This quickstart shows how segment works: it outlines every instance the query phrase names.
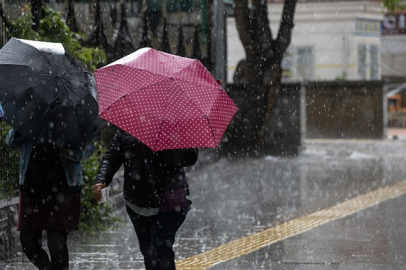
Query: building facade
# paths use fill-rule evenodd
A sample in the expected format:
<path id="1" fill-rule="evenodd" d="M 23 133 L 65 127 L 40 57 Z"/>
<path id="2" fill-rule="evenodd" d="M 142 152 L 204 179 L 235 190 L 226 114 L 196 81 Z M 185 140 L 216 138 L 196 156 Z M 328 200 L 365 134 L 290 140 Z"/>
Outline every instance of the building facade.
<path id="1" fill-rule="evenodd" d="M 313 2 L 308 1 L 297 3 L 294 21 L 295 25 L 293 30 L 291 43 L 284 57 L 283 64 L 283 82 L 349 80 L 381 80 L 382 72 L 381 51 L 382 47 L 381 36 L 381 23 L 384 18 L 384 8 L 379 1 L 322 1 Z M 229 17 L 227 21 L 228 42 L 228 69 L 227 79 L 230 84 L 238 61 L 244 58 L 245 54 L 235 26 L 234 18 Z M 268 3 L 268 15 L 272 32 L 275 37 L 279 29 L 280 18 L 282 13 L 283 2 Z"/>
<path id="2" fill-rule="evenodd" d="M 382 77 L 388 81 L 400 82 L 405 81 L 406 75 L 406 12 L 398 12 L 398 13 L 386 15 L 382 24 L 381 52 L 382 70 Z"/>

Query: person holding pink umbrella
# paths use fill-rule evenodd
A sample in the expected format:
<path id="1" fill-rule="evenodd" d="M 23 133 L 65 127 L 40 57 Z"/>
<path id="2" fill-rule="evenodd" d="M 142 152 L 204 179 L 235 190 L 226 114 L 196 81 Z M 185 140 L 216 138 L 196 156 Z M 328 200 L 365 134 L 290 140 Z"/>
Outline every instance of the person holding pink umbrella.
<path id="1" fill-rule="evenodd" d="M 175 256 L 173 249 L 176 233 L 184 221 L 191 206 L 189 186 L 185 174 L 184 167 L 195 165 L 198 157 L 198 149 L 192 148 L 165 150 L 155 152 L 130 134 L 122 130 L 118 130 L 113 139 L 100 164 L 93 189 L 96 199 L 101 201 L 101 189 L 110 186 L 113 176 L 124 163 L 124 197 L 127 213 L 133 224 L 138 240 L 141 252 L 144 257 L 144 262 L 147 270 L 163 269 L 168 270 L 175 269 Z"/>
<path id="2" fill-rule="evenodd" d="M 98 94 L 99 108 L 99 117 L 121 129 L 116 134 L 100 165 L 94 188 L 96 198 L 100 199 L 102 188 L 109 185 L 115 172 L 124 164 L 124 197 L 128 214 L 134 226 L 147 269 L 175 269 L 174 253 L 172 249 L 176 233 L 185 219 L 191 203 L 184 168 L 195 164 L 198 156 L 198 148 L 217 148 L 226 129 L 238 108 L 220 84 L 200 61 L 166 53 L 150 48 L 143 48 L 99 69 L 94 72 Z"/>

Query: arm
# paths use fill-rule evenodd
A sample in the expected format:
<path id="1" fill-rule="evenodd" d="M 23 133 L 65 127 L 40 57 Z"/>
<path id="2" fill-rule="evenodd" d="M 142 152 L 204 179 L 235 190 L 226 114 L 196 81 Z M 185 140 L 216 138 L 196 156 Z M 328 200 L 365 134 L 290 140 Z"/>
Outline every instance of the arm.
<path id="1" fill-rule="evenodd" d="M 25 141 L 24 137 L 13 128 L 8 132 L 7 137 L 7 143 L 10 148 L 10 149 L 15 150 L 21 149 L 23 144 Z"/>
<path id="2" fill-rule="evenodd" d="M 93 192 L 97 200 L 100 201 L 101 197 L 101 190 L 110 184 L 114 175 L 118 170 L 121 166 L 124 158 L 123 154 L 121 151 L 121 141 L 120 136 L 118 131 L 114 137 L 111 143 L 109 148 L 104 155 L 100 164 L 93 188 Z"/>
<path id="3" fill-rule="evenodd" d="M 121 138 L 117 132 L 111 143 L 109 148 L 104 155 L 100 164 L 95 181 L 95 183 L 104 183 L 108 186 L 111 182 L 115 174 L 121 166 L 124 158 L 121 147 Z"/>

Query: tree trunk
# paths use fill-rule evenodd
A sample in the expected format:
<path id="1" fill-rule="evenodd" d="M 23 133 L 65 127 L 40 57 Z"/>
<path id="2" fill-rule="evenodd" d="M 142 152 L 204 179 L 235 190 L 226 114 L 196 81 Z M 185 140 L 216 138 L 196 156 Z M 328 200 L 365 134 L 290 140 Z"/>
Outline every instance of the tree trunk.
<path id="1" fill-rule="evenodd" d="M 74 0 L 68 0 L 68 1 L 65 12 L 65 20 L 67 23 L 67 24 L 71 31 L 75 32 L 79 32 L 79 30 L 77 26 L 76 18 L 74 8 Z M 99 4 L 96 0 L 95 6 L 96 4 L 96 8 Z"/>
<path id="2" fill-rule="evenodd" d="M 234 0 L 234 14 L 238 33 L 247 57 L 239 62 L 234 77 L 234 83 L 246 85 L 246 97 L 243 101 L 251 104 L 246 106 L 240 104 L 239 119 L 233 123 L 238 126 L 233 126 L 238 132 L 229 131 L 229 139 L 228 143 L 232 144 L 238 141 L 238 145 L 243 145 L 247 154 L 258 153 L 262 147 L 267 130 L 267 124 L 276 105 L 282 75 L 281 63 L 285 52 L 290 43 L 293 26 L 294 13 L 297 0 L 286 0 L 284 6 L 280 27 L 276 39 L 273 39 L 267 12 L 267 1 L 259 0 L 252 0 L 252 7 L 248 7 L 248 0 Z M 244 125 L 239 128 L 238 125 Z"/>
<path id="3" fill-rule="evenodd" d="M 40 27 L 41 11 L 43 7 L 42 4 L 42 0 L 31 0 L 31 10 L 33 17 L 34 25 L 33 23 L 32 29 L 37 32 L 39 31 Z"/>

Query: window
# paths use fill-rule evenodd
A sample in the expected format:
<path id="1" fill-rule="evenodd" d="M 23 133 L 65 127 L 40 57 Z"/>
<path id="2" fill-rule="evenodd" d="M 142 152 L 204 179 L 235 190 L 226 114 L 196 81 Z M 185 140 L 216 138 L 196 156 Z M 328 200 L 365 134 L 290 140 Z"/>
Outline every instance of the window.
<path id="1" fill-rule="evenodd" d="M 366 56 L 367 58 L 367 48 L 365 44 L 358 44 L 358 77 L 360 80 L 364 80 L 367 79 L 367 61 Z"/>
<path id="2" fill-rule="evenodd" d="M 370 76 L 372 80 L 378 80 L 379 78 L 379 69 L 378 50 L 378 46 L 376 45 L 371 45 L 370 50 L 370 64 L 371 62 Z"/>
<path id="3" fill-rule="evenodd" d="M 294 73 L 294 55 L 292 54 L 292 50 L 289 48 L 288 48 L 283 57 L 281 65 L 282 71 L 282 80 L 285 81 L 293 79 Z"/>
<path id="4" fill-rule="evenodd" d="M 314 75 L 314 66 L 313 55 L 313 51 L 311 47 L 301 47 L 303 48 L 298 48 L 297 61 L 297 71 L 298 77 L 299 79 L 308 80 L 312 80 Z"/>

